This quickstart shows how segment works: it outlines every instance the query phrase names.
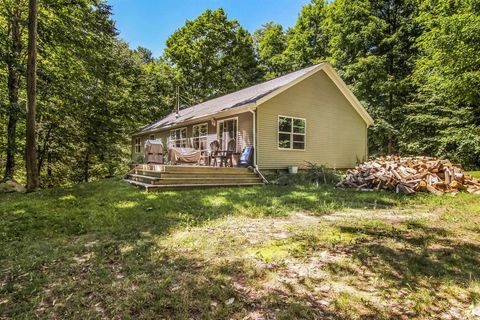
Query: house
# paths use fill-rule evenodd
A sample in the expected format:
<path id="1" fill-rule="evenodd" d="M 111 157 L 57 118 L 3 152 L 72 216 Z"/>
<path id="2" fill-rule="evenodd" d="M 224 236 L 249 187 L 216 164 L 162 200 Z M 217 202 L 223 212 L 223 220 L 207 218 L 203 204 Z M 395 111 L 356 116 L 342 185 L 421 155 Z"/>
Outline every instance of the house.
<path id="1" fill-rule="evenodd" d="M 236 142 L 236 152 L 240 153 L 246 146 L 254 146 L 254 164 L 259 170 L 284 169 L 290 166 L 304 167 L 307 162 L 315 163 L 337 168 L 350 168 L 367 157 L 367 128 L 373 124 L 373 120 L 358 100 L 347 87 L 329 63 L 323 62 L 204 102 L 170 114 L 159 120 L 142 128 L 133 134 L 132 139 L 133 159 L 140 159 L 143 154 L 144 141 L 148 139 L 161 139 L 165 146 L 185 147 L 190 146 L 200 150 L 208 150 L 211 142 L 217 139 L 224 150 L 232 137 Z"/>

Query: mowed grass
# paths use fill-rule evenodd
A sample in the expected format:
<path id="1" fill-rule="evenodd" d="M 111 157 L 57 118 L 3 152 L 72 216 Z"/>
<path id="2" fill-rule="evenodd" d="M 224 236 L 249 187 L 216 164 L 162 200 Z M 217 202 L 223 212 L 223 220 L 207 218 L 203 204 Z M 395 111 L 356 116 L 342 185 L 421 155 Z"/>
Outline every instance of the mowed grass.
<path id="1" fill-rule="evenodd" d="M 353 319 L 364 318 L 387 319 L 473 318 L 472 309 L 480 300 L 480 197 L 467 194 L 439 197 L 424 194 L 407 197 L 393 194 L 336 189 L 330 186 L 281 186 L 173 191 L 147 194 L 116 179 L 110 179 L 63 189 L 53 189 L 25 195 L 10 194 L 0 196 L 0 319 L 128 318 L 143 319 Z"/>

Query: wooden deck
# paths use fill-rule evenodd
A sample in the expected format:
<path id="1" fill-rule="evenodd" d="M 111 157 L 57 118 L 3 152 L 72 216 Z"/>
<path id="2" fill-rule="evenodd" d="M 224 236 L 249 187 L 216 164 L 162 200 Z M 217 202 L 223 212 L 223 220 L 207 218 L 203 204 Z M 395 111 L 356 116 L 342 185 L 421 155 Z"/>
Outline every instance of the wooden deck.
<path id="1" fill-rule="evenodd" d="M 139 187 L 144 188 L 148 191 L 183 188 L 195 188 L 227 186 L 252 186 L 264 184 L 262 178 L 255 172 L 247 168 L 209 167 L 205 166 L 169 165 L 138 165 L 127 174 L 125 180 L 130 183 Z"/>

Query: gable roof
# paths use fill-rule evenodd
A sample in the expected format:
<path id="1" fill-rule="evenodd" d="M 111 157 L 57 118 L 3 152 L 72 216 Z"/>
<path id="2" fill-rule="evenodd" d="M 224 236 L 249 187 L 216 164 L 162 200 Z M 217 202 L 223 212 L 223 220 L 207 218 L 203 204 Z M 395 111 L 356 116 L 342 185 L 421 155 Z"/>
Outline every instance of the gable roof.
<path id="1" fill-rule="evenodd" d="M 335 83 L 368 125 L 373 124 L 373 120 L 353 94 L 333 69 L 330 64 L 326 62 L 322 62 L 284 75 L 216 98 L 212 99 L 179 111 L 179 116 L 174 112 L 161 119 L 138 130 L 135 134 L 147 133 L 168 126 L 173 126 L 191 120 L 204 117 L 237 108 L 249 106 L 257 106 L 270 99 L 306 78 L 323 69 Z"/>

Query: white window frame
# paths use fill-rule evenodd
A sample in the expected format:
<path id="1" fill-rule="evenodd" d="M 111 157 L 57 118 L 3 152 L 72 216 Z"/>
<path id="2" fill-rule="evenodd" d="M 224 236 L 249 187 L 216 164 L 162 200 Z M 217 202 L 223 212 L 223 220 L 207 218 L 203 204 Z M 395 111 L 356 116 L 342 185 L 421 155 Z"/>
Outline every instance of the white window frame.
<path id="1" fill-rule="evenodd" d="M 170 141 L 170 145 L 171 143 L 174 147 L 175 146 L 177 145 L 177 141 L 184 142 L 185 147 L 188 147 L 188 132 L 187 127 L 180 127 L 182 128 L 178 128 L 170 130 L 170 137 L 169 135 Z M 178 139 L 172 139 L 172 132 L 179 131 L 183 130 L 184 128 L 185 130 L 185 137 Z M 179 144 L 182 145 L 182 143 Z M 176 138 L 176 133 L 175 136 Z M 180 135 L 181 137 L 181 134 Z"/>
<path id="2" fill-rule="evenodd" d="M 236 144 L 235 148 L 237 148 L 239 144 L 239 140 L 238 138 L 239 134 L 239 130 L 238 123 L 239 125 L 238 117 L 233 117 L 229 118 L 223 119 L 217 121 L 217 138 L 219 142 L 221 141 L 219 132 L 220 124 L 221 123 L 232 120 L 235 120 L 236 122 L 235 142 Z M 226 150 L 227 145 L 224 146 L 220 145 L 221 150 L 222 149 L 225 148 Z M 225 143 L 228 144 L 228 142 Z M 236 149 L 235 151 L 237 151 Z"/>
<path id="3" fill-rule="evenodd" d="M 205 144 L 205 148 L 207 149 L 200 149 L 198 150 L 204 151 L 208 149 L 207 142 L 208 144 L 208 131 L 209 129 L 208 122 L 204 122 L 206 123 L 200 123 L 192 126 L 192 148 L 195 144 L 195 140 L 198 139 L 199 141 L 199 147 L 200 145 L 200 139 L 202 139 L 204 138 L 206 143 Z M 193 134 L 195 134 L 195 127 L 206 126 L 206 131 L 205 135 L 200 135 L 197 137 Z M 200 133 L 200 130 L 197 131 Z"/>
<path id="4" fill-rule="evenodd" d="M 134 139 L 134 149 L 135 153 L 141 153 L 141 139 L 138 137 Z"/>
<path id="5" fill-rule="evenodd" d="M 279 150 L 300 151 L 306 151 L 307 143 L 306 138 L 307 126 L 307 122 L 305 118 L 283 115 L 278 115 L 277 120 L 277 149 Z M 288 118 L 292 119 L 291 132 L 288 132 L 280 131 L 279 125 L 281 116 L 283 118 Z M 305 125 L 305 129 L 303 134 L 301 133 L 294 133 L 293 130 L 293 121 L 294 119 L 303 120 Z M 293 140 L 293 136 L 295 135 L 303 135 L 304 137 L 304 143 L 303 141 L 304 148 L 302 149 L 294 149 L 293 146 L 294 141 Z M 290 148 L 281 148 L 280 145 L 280 140 L 279 135 L 281 134 L 289 134 L 290 136 Z"/>

